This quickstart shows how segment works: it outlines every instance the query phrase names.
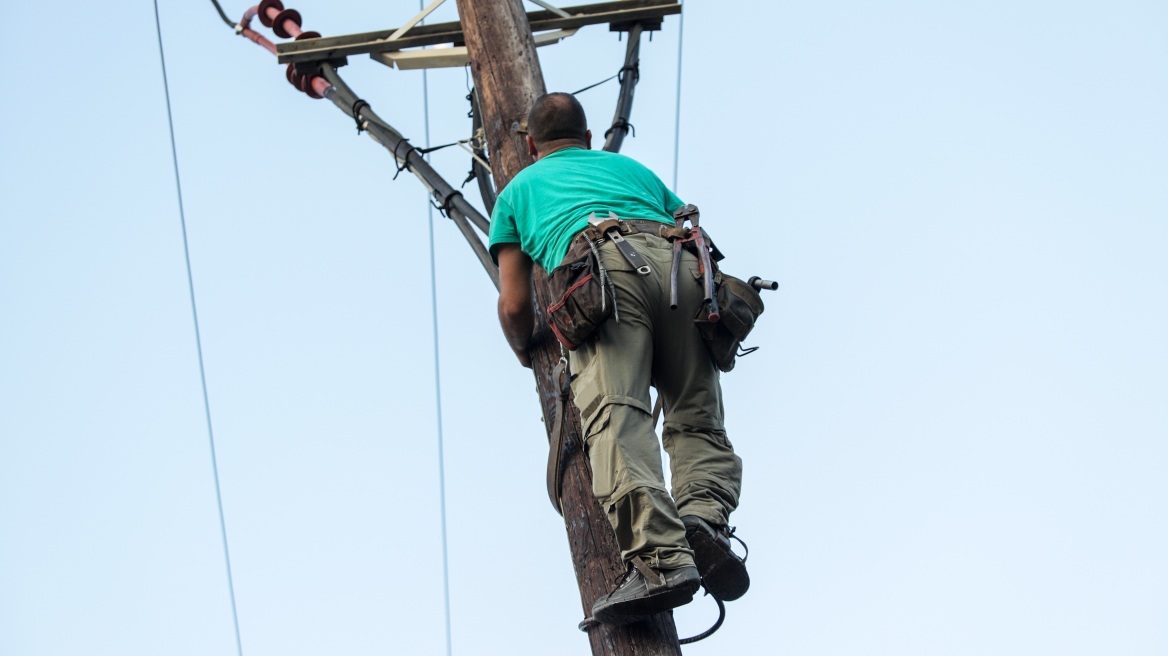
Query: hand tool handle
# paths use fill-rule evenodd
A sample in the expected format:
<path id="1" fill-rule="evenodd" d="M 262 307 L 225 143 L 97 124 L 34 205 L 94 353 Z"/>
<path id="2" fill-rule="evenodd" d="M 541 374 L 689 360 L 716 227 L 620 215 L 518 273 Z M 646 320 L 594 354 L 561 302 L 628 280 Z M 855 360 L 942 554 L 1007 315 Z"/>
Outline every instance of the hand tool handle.
<path id="1" fill-rule="evenodd" d="M 681 245 L 680 241 L 676 240 L 672 244 L 672 260 L 670 278 L 671 287 L 670 288 L 670 309 L 676 309 L 678 306 L 678 293 L 677 289 L 678 283 L 678 276 L 681 257 Z"/>
<path id="2" fill-rule="evenodd" d="M 777 290 L 779 286 L 778 282 L 762 279 L 757 276 L 753 276 L 748 280 L 748 284 L 755 289 L 760 291 L 763 290 Z"/>
<path id="3" fill-rule="evenodd" d="M 714 285 L 712 265 L 710 255 L 701 231 L 697 230 L 694 238 L 697 249 L 703 276 L 703 286 L 704 300 L 709 303 L 708 321 L 713 324 L 720 320 L 720 313 Z"/>

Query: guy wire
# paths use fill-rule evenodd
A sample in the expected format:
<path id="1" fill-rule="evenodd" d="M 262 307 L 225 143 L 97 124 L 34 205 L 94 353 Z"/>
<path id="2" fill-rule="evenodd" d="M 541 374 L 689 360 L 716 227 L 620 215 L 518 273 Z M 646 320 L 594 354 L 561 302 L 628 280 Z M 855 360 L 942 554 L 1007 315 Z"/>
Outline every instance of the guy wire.
<path id="1" fill-rule="evenodd" d="M 194 330 L 205 418 L 210 448 L 210 454 L 230 600 L 236 646 L 238 656 L 242 656 L 242 645 L 229 551 L 217 461 L 200 331 L 198 319 L 187 229 L 183 202 L 173 118 L 158 6 L 158 1 L 153 1 L 166 104 L 170 140 L 186 269 Z"/>
<path id="2" fill-rule="evenodd" d="M 676 100 L 675 111 L 675 132 L 674 155 L 672 188 L 676 195 L 678 188 L 678 170 L 680 135 L 681 91 L 682 73 L 682 63 L 684 24 L 684 11 L 679 16 L 679 30 L 677 64 Z M 679 4 L 684 5 L 684 0 L 680 0 Z"/>
<path id="3" fill-rule="evenodd" d="M 443 589 L 446 656 L 452 656 L 450 596 L 445 488 L 443 414 L 442 407 L 437 297 L 435 236 L 433 215 L 434 205 L 428 202 L 427 207 L 429 236 L 432 320 L 434 351 L 434 360 L 438 465 L 443 578 Z M 426 148 L 430 148 L 430 117 L 428 97 L 428 71 L 423 70 L 424 139 Z M 419 10 L 423 10 L 423 0 L 419 0 Z M 430 156 L 427 152 L 424 156 L 429 160 Z"/>

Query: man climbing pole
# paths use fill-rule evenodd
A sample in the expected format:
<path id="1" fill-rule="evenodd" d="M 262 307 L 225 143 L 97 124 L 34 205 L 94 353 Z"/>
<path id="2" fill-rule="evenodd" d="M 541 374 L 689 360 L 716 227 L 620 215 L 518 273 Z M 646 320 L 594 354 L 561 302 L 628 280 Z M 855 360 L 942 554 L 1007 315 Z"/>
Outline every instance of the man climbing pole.
<path id="1" fill-rule="evenodd" d="M 701 584 L 720 601 L 740 598 L 750 585 L 744 561 L 730 550 L 728 516 L 738 506 L 742 465 L 725 434 L 719 374 L 692 319 L 704 302 L 698 258 L 686 249 L 675 249 L 670 240 L 680 236 L 672 213 L 684 205 L 649 169 L 625 156 L 592 149 L 584 110 L 572 95 L 554 92 L 537 98 L 528 115 L 526 145 L 536 162 L 516 175 L 500 194 L 491 217 L 490 252 L 500 266 L 499 315 L 505 337 L 523 366 L 530 367 L 529 350 L 534 325 L 532 281 L 533 263 L 551 271 L 574 253 L 598 254 L 601 306 L 607 298 L 612 316 L 600 323 L 593 336 L 578 344 L 557 335 L 571 349 L 572 391 L 581 416 L 585 446 L 593 474 L 593 491 L 614 530 L 628 572 L 615 589 L 597 600 L 592 610 L 595 620 L 619 626 L 689 603 Z M 656 385 L 665 413 L 662 442 L 670 457 L 673 493 L 666 491 L 649 392 Z M 671 272 L 675 251 L 680 251 L 680 280 L 676 280 L 677 309 L 670 309 Z"/>

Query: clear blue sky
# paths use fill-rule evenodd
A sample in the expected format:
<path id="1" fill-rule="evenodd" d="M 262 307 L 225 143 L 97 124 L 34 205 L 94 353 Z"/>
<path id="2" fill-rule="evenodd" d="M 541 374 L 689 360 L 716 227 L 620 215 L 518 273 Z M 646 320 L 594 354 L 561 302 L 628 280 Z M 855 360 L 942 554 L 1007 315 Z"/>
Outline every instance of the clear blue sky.
<path id="1" fill-rule="evenodd" d="M 732 271 L 781 281 L 752 340 L 763 348 L 725 378 L 730 436 L 746 462 L 743 504 L 732 520 L 751 547 L 752 592 L 732 605 L 724 629 L 686 654 L 1162 656 L 1168 652 L 1168 438 L 1168 6 L 1155 2 L 686 3 L 678 194 L 699 206 Z M 334 107 L 293 91 L 271 55 L 227 30 L 208 1 L 160 3 L 193 270 L 244 654 L 444 654 L 436 398 L 426 195 Z M 0 3 L 0 53 L 8 64 L 0 138 L 0 655 L 232 655 L 235 649 L 194 339 L 152 3 Z M 530 373 L 516 365 L 495 322 L 494 291 L 452 224 L 435 215 L 436 279 L 454 654 L 588 654 L 564 529 L 543 493 L 545 439 Z M 672 179 L 679 21 L 674 16 L 644 49 L 627 153 Z M 416 143 L 425 142 L 421 76 L 355 56 L 341 73 L 374 109 Z M 617 72 L 625 47 L 601 25 L 540 52 L 548 89 L 572 91 Z M 296 1 L 307 28 L 334 35 L 396 27 L 417 12 L 417 1 Z M 468 137 L 465 74 L 459 68 L 429 73 L 431 142 Z M 617 91 L 613 82 L 581 95 L 596 129 L 608 124 Z M 681 634 L 704 630 L 716 610 L 701 601 L 677 614 Z M 470 166 L 464 152 L 436 152 L 433 162 L 456 185 Z M 224 0 L 235 19 L 247 6 Z M 434 17 L 454 19 L 453 1 Z"/>

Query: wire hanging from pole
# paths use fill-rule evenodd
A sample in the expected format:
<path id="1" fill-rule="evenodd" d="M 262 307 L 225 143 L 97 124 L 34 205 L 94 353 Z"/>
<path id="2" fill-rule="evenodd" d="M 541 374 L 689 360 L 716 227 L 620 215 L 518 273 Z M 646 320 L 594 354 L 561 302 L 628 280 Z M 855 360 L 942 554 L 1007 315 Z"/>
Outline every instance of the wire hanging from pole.
<path id="1" fill-rule="evenodd" d="M 434 361 L 438 463 L 443 585 L 446 655 L 452 656 L 452 649 L 448 545 L 446 511 L 446 500 L 442 395 L 438 319 L 435 234 L 433 212 L 434 204 L 427 202 L 430 265 L 432 320 L 434 351 Z M 424 139 L 426 149 L 430 149 L 430 120 L 428 82 L 428 71 L 423 70 Z M 422 10 L 423 0 L 419 0 L 419 6 Z M 429 160 L 429 153 L 424 156 Z"/>
<path id="2" fill-rule="evenodd" d="M 213 430 L 195 295 L 188 237 L 182 194 L 173 119 L 158 6 L 158 1 L 154 0 L 154 11 L 163 79 L 173 164 L 187 276 L 203 401 L 219 520 L 237 652 L 238 656 L 242 656 L 242 644 L 229 551 Z"/>
<path id="3" fill-rule="evenodd" d="M 226 14 L 222 8 L 217 0 L 211 0 L 213 4 L 218 12 L 223 22 L 233 29 L 237 27 L 237 24 L 231 21 Z"/>
<path id="4" fill-rule="evenodd" d="M 684 10 L 679 16 L 679 35 L 678 42 L 676 96 L 675 115 L 675 129 L 674 160 L 672 186 L 672 190 L 676 195 L 678 188 L 678 170 L 680 135 L 681 91 L 682 73 L 682 61 L 684 26 Z M 680 0 L 679 4 L 683 5 L 685 0 Z"/>

